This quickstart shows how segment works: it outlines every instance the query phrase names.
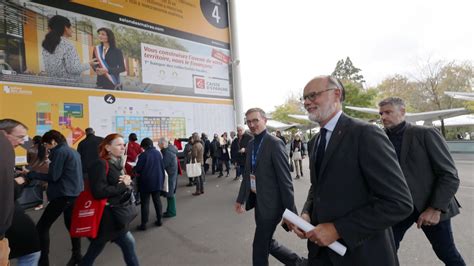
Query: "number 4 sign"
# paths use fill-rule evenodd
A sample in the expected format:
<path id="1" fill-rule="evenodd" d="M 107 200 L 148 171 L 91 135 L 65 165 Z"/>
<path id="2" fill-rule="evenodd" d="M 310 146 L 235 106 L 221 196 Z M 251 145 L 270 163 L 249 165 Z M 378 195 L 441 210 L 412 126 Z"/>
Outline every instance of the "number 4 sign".
<path id="1" fill-rule="evenodd" d="M 215 27 L 223 29 L 228 27 L 227 4 L 227 0 L 201 0 L 200 3 L 203 14 L 207 21 Z"/>

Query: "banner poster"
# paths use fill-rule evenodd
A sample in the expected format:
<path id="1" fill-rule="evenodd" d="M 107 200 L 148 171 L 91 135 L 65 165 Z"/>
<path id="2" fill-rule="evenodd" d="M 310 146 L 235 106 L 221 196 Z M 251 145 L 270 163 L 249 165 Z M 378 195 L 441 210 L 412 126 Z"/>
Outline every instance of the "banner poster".
<path id="1" fill-rule="evenodd" d="M 39 1 L 14 0 L 0 2 L 0 75 L 0 118 L 12 118 L 27 124 L 29 136 L 42 135 L 49 130 L 56 129 L 66 136 L 69 144 L 75 148 L 85 136 L 85 128 L 92 127 L 100 137 L 116 131 L 127 138 L 130 133 L 136 133 L 140 139 L 149 137 L 156 141 L 159 137 L 178 138 L 187 138 L 194 132 L 204 132 L 211 135 L 235 129 L 229 36 L 227 1 L 223 0 L 71 0 Z M 19 147 L 16 151 L 18 164 L 26 163 L 26 150 Z"/>
<path id="2" fill-rule="evenodd" d="M 120 90 L 134 92 L 228 99 L 232 99 L 230 47 L 227 8 L 227 0 L 99 0 L 45 1 L 32 1 L 18 0 L 0 3 L 2 15 L 7 19 L 0 22 L 0 81 L 24 83 L 104 90 Z M 71 31 L 62 35 L 60 44 L 52 53 L 45 48 L 51 27 L 55 29 L 64 27 L 61 20 L 54 20 L 50 26 L 47 21 L 57 15 L 67 18 L 71 26 Z"/>

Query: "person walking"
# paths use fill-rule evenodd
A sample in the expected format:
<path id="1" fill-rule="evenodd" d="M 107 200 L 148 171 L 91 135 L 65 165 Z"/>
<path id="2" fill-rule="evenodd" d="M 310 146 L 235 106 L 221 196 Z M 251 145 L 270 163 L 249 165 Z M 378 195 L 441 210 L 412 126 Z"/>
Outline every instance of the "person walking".
<path id="1" fill-rule="evenodd" d="M 422 230 L 430 242 L 437 257 L 447 265 L 466 265 L 454 242 L 453 232 L 450 219 L 460 213 L 459 209 L 460 205 L 454 196 L 460 183 L 455 164 L 448 149 L 446 142 L 437 129 L 410 124 L 405 119 L 405 104 L 402 98 L 390 97 L 378 102 L 381 119 L 387 135 L 395 148 L 399 162 L 411 192 L 414 206 L 412 214 L 404 220 L 392 226 L 397 251 L 405 233 L 413 224 L 417 223 L 417 228 Z"/>
<path id="2" fill-rule="evenodd" d="M 176 212 L 176 197 L 175 195 L 177 187 L 178 164 L 177 163 L 176 155 L 178 151 L 174 145 L 169 144 L 167 138 L 160 138 L 158 142 L 159 147 L 161 151 L 163 158 L 163 165 L 168 176 L 168 191 L 169 192 L 165 193 L 167 200 L 167 208 L 163 215 L 164 218 L 175 217 L 177 213 Z"/>
<path id="3" fill-rule="evenodd" d="M 268 259 L 269 253 L 285 265 L 301 265 L 305 260 L 292 251 L 278 243 L 273 237 L 274 232 L 277 226 L 281 221 L 284 210 L 288 209 L 296 213 L 297 212 L 294 200 L 294 192 L 288 162 L 288 156 L 285 150 L 284 144 L 281 140 L 267 132 L 266 127 L 267 118 L 265 112 L 259 108 L 252 108 L 247 111 L 245 115 L 247 124 L 254 137 L 247 146 L 246 164 L 242 182 L 239 191 L 234 208 L 237 213 L 244 213 L 244 203 L 246 211 L 255 208 L 254 214 L 256 226 L 253 243 L 252 261 L 254 266 L 264 266 L 269 264 Z"/>
<path id="4" fill-rule="evenodd" d="M 219 172 L 218 178 L 219 178 L 223 176 L 223 170 L 225 164 L 226 170 L 226 177 L 228 177 L 230 173 L 230 158 L 229 151 L 231 144 L 230 139 L 228 139 L 228 137 L 227 132 L 224 132 L 221 137 L 220 144 L 220 155 L 219 159 L 220 163 L 220 174 Z"/>
<path id="5" fill-rule="evenodd" d="M 93 128 L 85 128 L 86 138 L 79 142 L 77 150 L 81 156 L 82 168 L 84 178 L 87 178 L 87 171 L 91 164 L 99 159 L 99 153 L 98 148 L 100 144 L 103 140 L 103 138 L 95 135 L 95 132 Z"/>
<path id="6" fill-rule="evenodd" d="M 96 238 L 91 240 L 88 249 L 79 266 L 92 266 L 95 260 L 103 250 L 108 242 L 110 241 L 118 245 L 122 251 L 123 257 L 127 266 L 138 266 L 139 263 L 135 248 L 135 240 L 129 229 L 129 225 L 124 225 L 119 224 L 111 209 L 113 206 L 117 206 L 128 200 L 132 195 L 131 189 L 132 181 L 130 176 L 125 174 L 123 166 L 124 164 L 122 156 L 125 154 L 125 144 L 122 136 L 118 134 L 114 133 L 106 136 L 99 146 L 99 155 L 100 159 L 92 163 L 88 171 L 91 192 L 94 199 L 107 199 L 107 203 L 104 209 L 99 228 L 98 234 Z"/>
<path id="7" fill-rule="evenodd" d="M 149 214 L 149 207 L 150 195 L 152 198 L 156 216 L 155 226 L 162 226 L 162 206 L 160 196 L 160 194 L 163 188 L 163 184 L 165 176 L 165 169 L 163 163 L 163 158 L 160 152 L 153 145 L 153 141 L 149 138 L 144 138 L 140 145 L 144 152 L 138 156 L 138 161 L 134 169 L 137 174 L 138 185 L 141 201 L 141 224 L 136 228 L 139 230 L 146 231 Z"/>
<path id="8" fill-rule="evenodd" d="M 299 134 L 297 134 L 294 139 L 291 143 L 290 148 L 290 157 L 293 161 L 295 166 L 296 177 L 294 178 L 298 179 L 303 176 L 302 161 L 305 158 L 306 152 L 304 145 Z"/>
<path id="9" fill-rule="evenodd" d="M 49 157 L 50 161 L 48 174 L 32 171 L 27 174 L 27 179 L 36 179 L 48 182 L 47 195 L 49 202 L 37 224 L 37 228 L 41 245 L 41 256 L 39 266 L 45 266 L 49 265 L 50 238 L 49 233 L 51 226 L 63 213 L 65 225 L 68 231 L 70 227 L 72 212 L 75 200 L 80 193 L 84 189 L 82 170 L 82 165 L 79 153 L 75 150 L 68 146 L 66 139 L 63 134 L 55 130 L 50 130 L 43 135 L 42 142 L 50 153 Z M 71 238 L 72 248 L 72 256 L 67 265 L 77 265 L 82 259 L 80 238 Z"/>
<path id="10" fill-rule="evenodd" d="M 236 175 L 233 180 L 237 180 L 244 172 L 245 166 L 245 162 L 247 151 L 246 149 L 248 144 L 253 138 L 252 134 L 247 133 L 242 125 L 238 125 L 237 128 L 237 136 L 231 144 L 231 154 L 232 160 L 236 167 Z"/>
<path id="11" fill-rule="evenodd" d="M 204 161 L 203 157 L 204 151 L 204 147 L 198 133 L 194 132 L 192 135 L 192 140 L 191 161 L 193 163 L 197 163 L 201 165 L 201 175 L 194 178 L 194 181 L 196 185 L 196 190 L 192 195 L 196 196 L 200 195 L 204 193 L 204 174 L 205 176 L 204 169 Z"/>
<path id="12" fill-rule="evenodd" d="M 220 143 L 218 134 L 214 134 L 213 139 L 210 145 L 210 155 L 212 159 L 212 167 L 211 165 L 213 175 L 218 171 L 220 167 L 219 166 L 220 164 L 219 159 L 221 152 L 220 147 Z"/>
<path id="13" fill-rule="evenodd" d="M 300 217 L 313 225 L 314 229 L 306 233 L 294 225 L 288 224 L 301 239 L 307 239 L 308 265 L 374 265 L 395 266 L 399 264 L 393 239 L 392 226 L 406 218 L 412 211 L 412 199 L 406 182 L 397 160 L 395 150 L 383 131 L 376 126 L 347 116 L 342 111 L 342 106 L 345 96 L 345 91 L 342 83 L 332 76 L 320 76 L 312 79 L 305 86 L 302 99 L 310 120 L 319 123 L 321 130 L 309 143 L 310 159 L 310 173 L 311 185 Z M 327 246 L 338 240 L 347 247 L 346 255 L 340 256 Z"/>

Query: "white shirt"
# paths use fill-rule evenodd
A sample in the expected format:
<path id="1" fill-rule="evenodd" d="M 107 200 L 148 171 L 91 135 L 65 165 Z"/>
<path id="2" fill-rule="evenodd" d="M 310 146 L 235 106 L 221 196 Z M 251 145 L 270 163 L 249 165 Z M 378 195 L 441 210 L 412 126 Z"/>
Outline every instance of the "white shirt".
<path id="1" fill-rule="evenodd" d="M 326 144 L 325 148 L 326 150 L 333 132 L 339 119 L 342 114 L 342 110 L 341 110 L 332 118 L 328 122 L 323 128 L 324 128 L 327 130 L 326 135 Z M 319 137 L 318 140 L 316 147 L 318 147 L 320 139 Z"/>

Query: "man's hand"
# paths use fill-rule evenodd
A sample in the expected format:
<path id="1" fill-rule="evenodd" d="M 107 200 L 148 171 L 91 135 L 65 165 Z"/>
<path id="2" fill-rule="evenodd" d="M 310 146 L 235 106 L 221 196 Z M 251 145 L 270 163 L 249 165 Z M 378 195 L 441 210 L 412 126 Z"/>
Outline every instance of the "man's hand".
<path id="1" fill-rule="evenodd" d="M 315 243 L 320 246 L 327 246 L 331 244 L 340 238 L 340 237 L 333 223 L 325 223 L 317 225 L 312 231 L 306 233 L 306 237 L 311 241 Z"/>
<path id="2" fill-rule="evenodd" d="M 243 204 L 241 204 L 237 202 L 236 202 L 234 206 L 236 212 L 239 214 L 243 213 L 245 210 L 243 206 Z"/>
<path id="3" fill-rule="evenodd" d="M 306 239 L 307 238 L 304 231 L 303 231 L 295 225 L 289 222 L 287 222 L 287 224 L 292 231 L 300 238 L 302 239 Z M 302 215 L 301 213 L 301 218 L 310 223 L 310 218 L 309 214 L 305 213 L 303 213 Z"/>
<path id="4" fill-rule="evenodd" d="M 18 185 L 22 185 L 26 182 L 25 178 L 20 176 L 21 177 L 17 177 L 16 176 L 15 181 Z"/>
<path id="5" fill-rule="evenodd" d="M 426 226 L 430 226 L 439 224 L 441 211 L 435 209 L 431 207 L 429 207 L 422 213 L 421 213 L 418 219 L 417 224 L 417 228 L 420 229 L 422 225 Z"/>

